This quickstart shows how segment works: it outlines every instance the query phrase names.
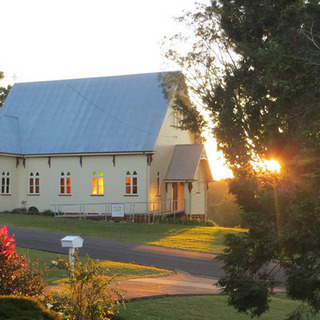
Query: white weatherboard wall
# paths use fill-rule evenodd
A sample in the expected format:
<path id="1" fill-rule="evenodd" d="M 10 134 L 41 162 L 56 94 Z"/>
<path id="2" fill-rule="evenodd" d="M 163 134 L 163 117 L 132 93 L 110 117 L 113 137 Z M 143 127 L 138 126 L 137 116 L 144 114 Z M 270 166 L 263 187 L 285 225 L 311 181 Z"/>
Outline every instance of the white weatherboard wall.
<path id="1" fill-rule="evenodd" d="M 25 168 L 20 166 L 21 181 L 19 191 L 20 197 L 18 202 L 27 201 L 27 207 L 35 206 L 41 211 L 49 209 L 53 209 L 52 204 L 72 204 L 91 203 L 146 202 L 147 190 L 145 182 L 147 178 L 147 159 L 146 155 L 116 155 L 114 164 L 112 155 L 82 156 L 82 167 L 80 161 L 80 156 L 70 156 L 50 157 L 50 167 L 48 157 L 27 158 L 25 164 Z M 127 170 L 131 172 L 136 171 L 138 175 L 138 195 L 125 195 L 125 179 Z M 98 173 L 103 172 L 104 182 L 104 195 L 91 195 L 93 171 Z M 31 172 L 40 174 L 40 195 L 30 195 L 28 192 L 28 177 Z M 60 195 L 60 177 L 62 172 L 71 174 L 71 195 Z M 88 208 L 88 212 L 103 212 L 106 206 L 93 206 Z M 79 206 L 70 207 L 65 211 L 72 212 L 79 212 Z"/>
<path id="2" fill-rule="evenodd" d="M 173 154 L 176 145 L 183 144 L 191 144 L 195 143 L 194 135 L 189 131 L 185 131 L 173 126 L 174 120 L 174 114 L 172 108 L 169 108 L 168 110 L 155 146 L 155 151 L 151 168 L 150 199 L 150 201 L 161 201 L 170 200 L 172 197 L 172 183 L 168 183 L 166 191 L 166 185 L 163 181 Z M 207 198 L 207 183 L 205 180 L 205 171 L 200 161 L 200 164 L 195 178 L 199 181 L 194 181 L 191 193 L 189 193 L 188 182 L 178 182 L 178 199 L 185 199 L 185 214 L 194 214 L 205 215 L 207 210 L 206 202 Z M 157 173 L 160 172 L 161 190 L 161 194 L 157 196 Z"/>
<path id="3" fill-rule="evenodd" d="M 201 215 L 206 214 L 207 210 L 207 204 L 206 206 L 207 198 L 207 184 L 205 180 L 205 174 L 204 167 L 201 160 L 197 171 L 196 176 L 198 180 L 193 183 L 193 186 L 191 196 L 192 201 L 191 202 L 191 213 L 194 214 L 199 214 Z"/>
<path id="4" fill-rule="evenodd" d="M 173 109 L 170 107 L 167 112 L 158 137 L 156 142 L 151 169 L 150 197 L 150 201 L 163 201 L 171 197 L 170 190 L 166 195 L 165 184 L 163 181 L 174 151 L 175 145 L 180 144 L 194 144 L 194 138 L 193 134 L 189 131 L 183 131 L 178 128 L 173 126 L 174 120 L 174 116 Z M 156 196 L 157 180 L 157 172 L 160 172 L 161 178 L 161 197 Z"/>

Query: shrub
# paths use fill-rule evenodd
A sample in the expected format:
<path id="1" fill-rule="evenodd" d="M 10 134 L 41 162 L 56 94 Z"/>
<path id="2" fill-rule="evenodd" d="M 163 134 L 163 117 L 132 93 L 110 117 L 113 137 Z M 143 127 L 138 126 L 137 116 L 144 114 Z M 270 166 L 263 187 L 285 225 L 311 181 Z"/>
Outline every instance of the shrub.
<path id="1" fill-rule="evenodd" d="M 227 192 L 226 191 L 220 203 L 212 203 L 208 205 L 208 216 L 216 222 L 219 226 L 228 227 L 236 227 L 241 225 L 242 221 L 241 217 L 242 213 L 241 207 L 237 204 L 235 196 Z"/>
<path id="2" fill-rule="evenodd" d="M 69 281 L 56 291 L 52 291 L 49 302 L 53 305 L 54 310 L 62 312 L 71 320 L 92 320 L 109 319 L 113 312 L 114 308 L 124 302 L 121 293 L 110 286 L 113 278 L 107 275 L 109 271 L 102 268 L 102 266 L 88 256 L 86 263 L 82 264 L 77 253 L 74 256 L 74 265 L 69 264 L 66 260 L 60 259 L 58 263 L 54 263 L 59 269 L 63 269 L 67 271 L 69 276 Z"/>
<path id="3" fill-rule="evenodd" d="M 10 213 L 19 214 L 25 214 L 27 213 L 27 209 L 25 208 L 17 208 L 13 209 Z"/>
<path id="4" fill-rule="evenodd" d="M 13 319 L 36 320 L 58 320 L 63 318 L 59 314 L 53 311 L 47 310 L 40 303 L 35 300 L 31 298 L 21 297 L 6 297 L 2 296 L 0 299 L 0 319 Z"/>
<path id="5" fill-rule="evenodd" d="M 47 216 L 54 216 L 55 215 L 54 211 L 50 210 L 44 210 L 44 211 L 39 213 L 40 215 Z"/>
<path id="6" fill-rule="evenodd" d="M 29 260 L 23 255 L 15 252 L 15 243 L 14 235 L 10 237 L 6 226 L 0 229 L 0 295 L 37 296 L 41 294 L 45 286 L 43 278 L 45 272 L 42 270 L 37 262 L 30 264 Z"/>
<path id="7" fill-rule="evenodd" d="M 214 226 L 218 225 L 213 221 L 211 220 L 207 220 L 205 221 L 201 219 L 195 219 L 191 218 L 185 219 L 179 218 L 167 217 L 165 218 L 160 220 L 160 223 L 169 224 L 181 225 L 200 226 Z"/>
<path id="8" fill-rule="evenodd" d="M 14 209 L 10 212 L 8 213 L 19 214 L 33 215 L 50 216 L 54 216 L 55 214 L 53 211 L 48 209 L 41 212 L 35 207 L 31 207 L 27 210 L 26 208 L 16 208 Z"/>

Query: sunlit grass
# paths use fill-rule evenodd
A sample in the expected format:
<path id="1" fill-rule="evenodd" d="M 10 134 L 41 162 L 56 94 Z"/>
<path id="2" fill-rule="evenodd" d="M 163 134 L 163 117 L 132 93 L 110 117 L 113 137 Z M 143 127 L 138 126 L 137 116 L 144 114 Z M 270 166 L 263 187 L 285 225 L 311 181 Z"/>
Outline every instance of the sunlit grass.
<path id="1" fill-rule="evenodd" d="M 114 280 L 117 281 L 127 279 L 139 278 L 146 277 L 152 277 L 165 276 L 169 275 L 173 273 L 173 271 L 159 268 L 137 265 L 129 263 L 124 263 L 111 261 L 101 260 L 100 263 L 105 270 L 107 275 L 114 277 Z M 63 259 L 68 260 L 68 255 L 53 253 L 39 250 L 20 248 L 15 249 L 18 253 L 22 253 L 26 255 L 31 262 L 37 260 L 41 266 L 45 266 L 49 267 L 52 260 L 56 261 L 60 258 Z M 67 278 L 67 274 L 64 270 L 60 270 L 56 268 L 52 268 L 48 273 L 45 280 L 48 284 L 56 284 L 62 281 Z M 85 262 L 87 257 L 80 257 L 81 262 Z"/>
<path id="2" fill-rule="evenodd" d="M 102 266 L 110 271 L 109 275 L 114 276 L 116 280 L 122 280 L 138 278 L 147 277 L 154 277 L 167 276 L 174 273 L 172 270 L 163 269 L 155 267 L 150 267 L 132 264 L 130 263 L 124 263 L 109 261 L 101 261 L 100 263 Z"/>
<path id="3" fill-rule="evenodd" d="M 196 227 L 192 228 L 187 228 L 176 230 L 172 230 L 169 235 L 157 241 L 151 242 L 147 244 L 149 244 L 167 247 L 175 248 L 198 251 L 210 253 L 220 253 L 223 251 L 224 247 L 223 243 L 225 235 L 228 233 L 234 233 L 245 232 L 245 229 L 234 228 L 212 227 Z"/>

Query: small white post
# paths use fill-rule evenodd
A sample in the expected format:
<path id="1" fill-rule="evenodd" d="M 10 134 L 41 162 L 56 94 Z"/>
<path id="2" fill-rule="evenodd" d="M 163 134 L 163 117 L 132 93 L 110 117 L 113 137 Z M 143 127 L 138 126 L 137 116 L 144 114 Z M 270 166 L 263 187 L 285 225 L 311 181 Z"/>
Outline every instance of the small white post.
<path id="1" fill-rule="evenodd" d="M 70 265 L 74 265 L 74 257 L 73 257 L 75 252 L 75 248 L 71 247 L 69 249 L 69 263 Z"/>

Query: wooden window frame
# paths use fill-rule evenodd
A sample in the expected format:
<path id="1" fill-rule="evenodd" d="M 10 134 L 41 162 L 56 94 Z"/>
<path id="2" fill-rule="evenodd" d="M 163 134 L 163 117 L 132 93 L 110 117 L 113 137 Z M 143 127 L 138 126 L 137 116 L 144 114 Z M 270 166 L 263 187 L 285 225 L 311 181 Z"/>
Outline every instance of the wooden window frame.
<path id="1" fill-rule="evenodd" d="M 10 172 L 4 172 L 6 171 L 2 172 L 1 181 L 1 195 L 10 195 L 11 193 L 11 177 Z"/>
<path id="2" fill-rule="evenodd" d="M 32 171 L 29 175 L 28 188 L 28 195 L 40 195 L 40 176 L 39 172 L 36 172 L 35 175 Z"/>
<path id="3" fill-rule="evenodd" d="M 94 171 L 92 175 L 91 186 L 92 186 L 91 191 L 91 195 L 94 196 L 103 196 L 104 194 L 105 189 L 104 180 L 104 174 L 102 171 L 98 171 L 99 173 L 98 175 L 96 171 Z"/>
<path id="4" fill-rule="evenodd" d="M 136 171 L 133 171 L 132 175 L 129 170 L 126 172 L 125 181 L 125 195 L 130 196 L 137 196 L 138 194 L 138 175 Z"/>
<path id="5" fill-rule="evenodd" d="M 67 172 L 66 174 L 63 172 L 61 172 L 59 183 L 59 195 L 71 195 L 72 185 L 71 175 L 70 172 Z"/>

